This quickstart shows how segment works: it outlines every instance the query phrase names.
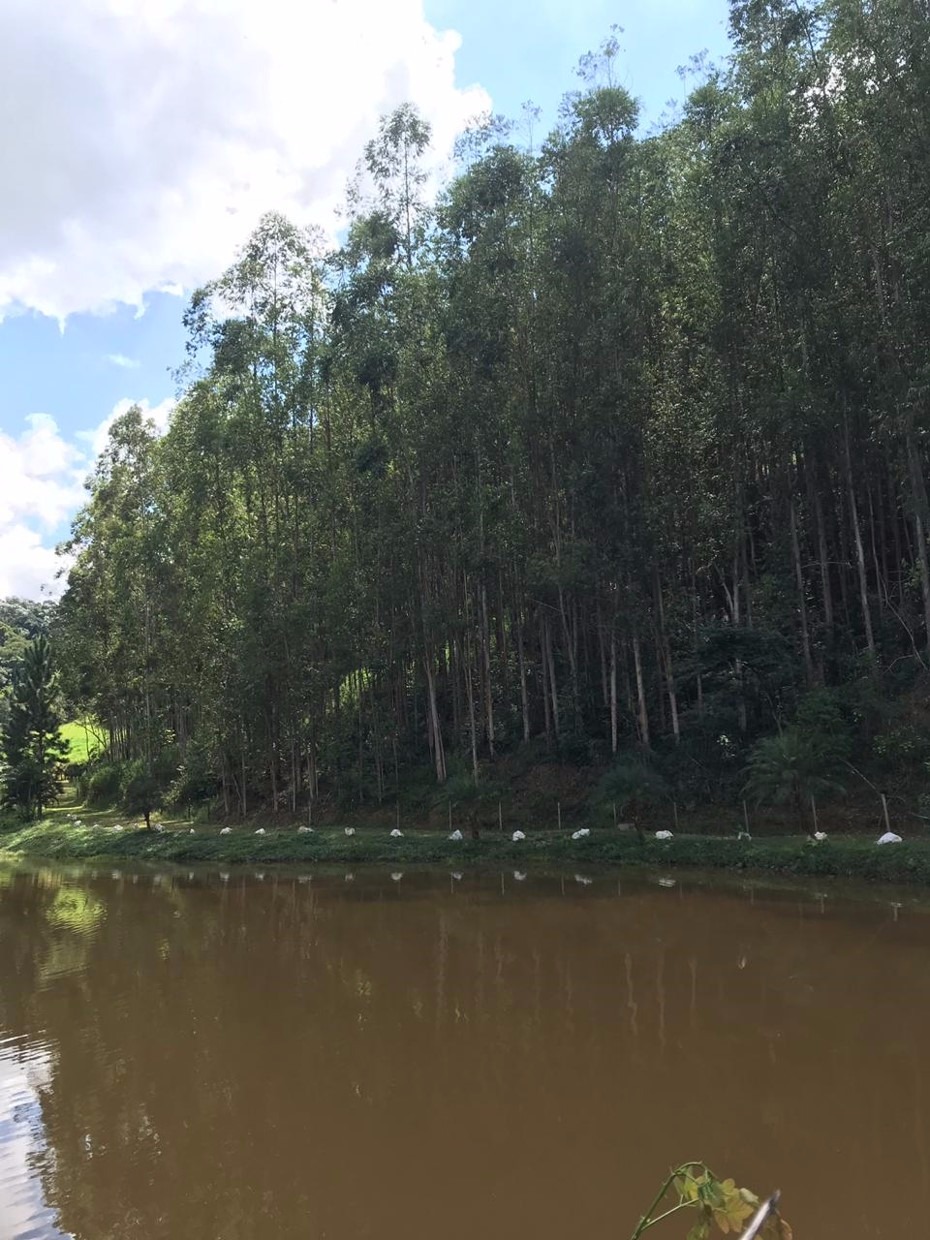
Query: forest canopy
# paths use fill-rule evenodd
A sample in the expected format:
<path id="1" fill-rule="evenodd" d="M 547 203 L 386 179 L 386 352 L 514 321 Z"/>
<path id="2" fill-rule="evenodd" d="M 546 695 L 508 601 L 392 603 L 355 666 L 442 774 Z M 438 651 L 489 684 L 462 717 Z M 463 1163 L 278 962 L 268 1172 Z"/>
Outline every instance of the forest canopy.
<path id="1" fill-rule="evenodd" d="M 738 797 L 752 746 L 818 715 L 830 728 L 857 727 L 872 701 L 908 691 L 930 667 L 927 469 L 930 397 L 930 13 L 926 0 L 734 0 L 728 63 L 699 71 L 679 115 L 656 132 L 643 133 L 635 101 L 617 83 L 615 39 L 582 62 L 578 89 L 566 95 L 556 127 L 537 148 L 499 118 L 476 127 L 461 144 L 456 174 L 433 202 L 427 197 L 430 123 L 407 106 L 386 117 L 364 150 L 344 242 L 336 251 L 276 214 L 265 218 L 231 269 L 191 298 L 181 400 L 163 438 L 136 408 L 115 422 L 69 545 L 76 556 L 57 621 L 60 665 L 70 699 L 107 730 L 109 762 L 135 765 L 179 798 L 217 798 L 232 813 L 259 805 L 296 809 L 321 794 L 370 802 L 390 798 L 411 773 L 479 780 L 496 758 L 526 747 L 579 762 L 606 762 L 628 750 L 665 755 L 666 775 L 695 797 Z"/>

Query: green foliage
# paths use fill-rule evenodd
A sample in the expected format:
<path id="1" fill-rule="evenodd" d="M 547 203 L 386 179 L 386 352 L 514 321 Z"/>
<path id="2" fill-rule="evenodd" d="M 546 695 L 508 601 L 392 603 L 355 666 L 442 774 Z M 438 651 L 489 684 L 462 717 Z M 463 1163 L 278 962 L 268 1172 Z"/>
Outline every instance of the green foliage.
<path id="1" fill-rule="evenodd" d="M 14 667 L 8 715 L 2 730 L 3 776 L 3 800 L 6 805 L 15 807 L 28 817 L 40 817 L 44 808 L 57 798 L 63 786 L 63 766 L 67 753 L 67 744 L 60 735 L 60 719 L 57 713 L 58 683 L 49 640 L 41 633 L 26 645 L 19 663 Z"/>
<path id="2" fill-rule="evenodd" d="M 647 136 L 619 76 L 615 36 L 587 57 L 550 133 L 522 136 L 499 119 L 482 122 L 461 144 L 462 165 L 435 203 L 428 199 L 429 122 L 406 104 L 384 117 L 363 149 L 342 245 L 335 250 L 275 213 L 264 217 L 230 268 L 191 298 L 183 392 L 164 437 L 134 408 L 115 421 L 69 544 L 75 559 L 55 621 L 68 702 L 102 724 L 109 763 L 141 763 L 175 804 L 214 797 L 228 812 L 418 801 L 467 795 L 457 772 L 492 774 L 501 756 L 593 766 L 615 753 L 650 753 L 649 770 L 608 773 L 611 800 L 739 803 L 747 763 L 751 794 L 801 807 L 841 783 L 847 762 L 915 775 L 920 760 L 891 701 L 921 696 L 930 666 L 929 474 L 930 202 L 924 118 L 929 92 L 925 12 L 894 0 L 788 5 L 742 1 L 732 6 L 733 52 L 716 70 L 697 63 L 680 116 Z"/>
<path id="3" fill-rule="evenodd" d="M 746 793 L 758 803 L 792 804 L 800 818 L 811 798 L 844 793 L 843 779 L 852 747 L 852 729 L 835 693 L 821 689 L 808 693 L 799 704 L 794 723 L 774 736 L 761 739 L 751 752 L 747 767 Z"/>
<path id="4" fill-rule="evenodd" d="M 114 762 L 102 754 L 91 761 L 79 776 L 78 787 L 87 805 L 99 808 L 117 806 L 132 815 L 142 815 L 148 821 L 152 812 L 166 805 L 176 809 L 207 798 L 210 788 L 201 762 L 198 770 L 195 754 L 191 767 L 178 766 L 173 749 L 164 749 L 152 760 L 142 757 Z"/>
<path id="5" fill-rule="evenodd" d="M 616 804 L 620 818 L 632 817 L 635 822 L 645 808 L 669 801 L 669 787 L 647 754 L 631 754 L 620 755 L 598 783 L 595 795 L 596 801 L 602 804 Z"/>
<path id="6" fill-rule="evenodd" d="M 138 759 L 125 764 L 122 773 L 120 792 L 120 800 L 123 807 L 131 814 L 140 814 L 145 818 L 146 827 L 150 826 L 151 814 L 162 806 L 164 802 L 165 790 L 164 783 L 145 760 Z"/>
<path id="7" fill-rule="evenodd" d="M 434 802 L 437 806 L 443 806 L 450 802 L 454 805 L 470 805 L 475 804 L 486 798 L 488 794 L 488 788 L 479 780 L 477 781 L 472 773 L 464 771 L 451 773 L 442 788 L 433 792 Z"/>
<path id="8" fill-rule="evenodd" d="M 104 756 L 91 761 L 79 777 L 78 784 L 81 794 L 89 805 L 98 806 L 111 804 L 117 800 L 124 782 L 124 763 L 108 761 Z"/>
<path id="9" fill-rule="evenodd" d="M 15 597 L 0 599 L 0 635 L 3 639 L 2 645 L 13 635 L 19 636 L 25 644 L 40 636 L 48 637 L 55 610 L 55 604 L 47 600 L 40 601 Z"/>
<path id="10" fill-rule="evenodd" d="M 930 754 L 930 734 L 926 728 L 913 724 L 903 724 L 891 728 L 875 737 L 873 744 L 875 756 L 883 771 L 892 771 L 913 768 L 926 763 Z"/>
<path id="11" fill-rule="evenodd" d="M 265 836 L 254 835 L 256 820 L 234 827 L 230 835 L 220 836 L 218 823 L 199 822 L 193 835 L 186 817 L 179 822 L 165 816 L 165 834 L 144 830 L 115 833 L 108 829 L 114 820 L 125 822 L 121 811 L 99 814 L 83 811 L 80 827 L 60 815 L 24 825 L 20 819 L 0 820 L 0 846 L 8 854 L 76 860 L 116 858 L 170 862 L 235 862 L 347 864 L 380 863 L 439 864 L 458 869 L 461 865 L 612 866 L 732 871 L 737 874 L 756 873 L 798 878 L 850 878 L 868 882 L 930 885 L 930 840 L 925 835 L 890 848 L 875 847 L 874 838 L 858 839 L 831 834 L 829 841 L 813 848 L 804 836 L 769 838 L 754 836 L 751 842 L 739 842 L 734 836 L 676 836 L 670 842 L 594 826 L 591 835 L 575 842 L 568 831 L 528 829 L 526 841 L 513 842 L 509 831 L 483 830 L 476 841 L 463 828 L 464 841 L 450 841 L 445 823 L 435 831 L 416 830 L 402 817 L 403 839 L 389 837 L 390 817 L 378 830 L 359 826 L 354 836 L 346 837 L 342 826 L 317 828 L 313 834 L 298 834 L 293 825 L 277 830 L 270 815 L 258 820 L 268 829 Z M 496 807 L 489 807 L 493 827 Z M 506 802 L 503 821 L 509 822 Z"/>
<path id="12" fill-rule="evenodd" d="M 816 738 L 806 734 L 799 726 L 793 726 L 774 736 L 764 738 L 757 743 L 750 756 L 747 771 L 746 792 L 758 803 L 792 804 L 800 820 L 808 801 L 820 795 L 841 793 L 844 789 L 837 779 L 831 777 L 831 752 L 828 742 L 818 749 Z"/>
<path id="13" fill-rule="evenodd" d="M 760 1198 L 748 1188 L 739 1188 L 732 1178 L 720 1179 L 704 1163 L 689 1163 L 678 1167 L 669 1174 L 648 1210 L 632 1233 L 631 1240 L 637 1240 L 657 1223 L 680 1212 L 687 1218 L 697 1217 L 688 1233 L 688 1240 L 706 1240 L 717 1230 L 724 1234 L 738 1234 L 760 1207 Z M 758 1234 L 764 1240 L 792 1240 L 791 1228 L 776 1209 L 771 1209 Z M 669 1207 L 669 1197 L 677 1202 Z"/>
<path id="14" fill-rule="evenodd" d="M 47 600 L 41 602 L 13 597 L 0 600 L 0 727 L 4 724 L 8 716 L 11 688 L 14 670 L 21 662 L 28 644 L 40 635 L 48 636 L 55 605 Z"/>
<path id="15" fill-rule="evenodd" d="M 432 797 L 434 819 L 444 817 L 451 808 L 452 827 L 468 831 L 497 828 L 499 805 L 506 796 L 506 789 L 498 782 L 483 775 L 476 781 L 472 772 L 453 771 L 441 789 L 434 789 Z"/>
<path id="16" fill-rule="evenodd" d="M 212 801 L 216 797 L 218 790 L 217 781 L 213 772 L 209 752 L 201 745 L 194 745 L 189 748 L 187 753 L 179 765 L 175 776 L 170 782 L 164 794 L 163 801 L 168 808 L 179 808 Z"/>

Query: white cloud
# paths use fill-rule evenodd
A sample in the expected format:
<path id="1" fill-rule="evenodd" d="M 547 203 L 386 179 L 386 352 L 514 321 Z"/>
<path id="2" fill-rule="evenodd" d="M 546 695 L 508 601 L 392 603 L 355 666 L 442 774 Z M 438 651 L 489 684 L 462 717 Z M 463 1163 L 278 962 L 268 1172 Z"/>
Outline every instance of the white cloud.
<path id="1" fill-rule="evenodd" d="M 28 525 L 19 522 L 0 527 L 0 598 L 12 596 L 29 598 L 58 597 L 64 589 L 64 578 L 56 579 L 60 570 L 67 565 L 65 560 L 57 555 L 54 548 L 45 544 L 40 533 Z"/>
<path id="2" fill-rule="evenodd" d="M 89 444 L 94 459 L 105 449 L 110 429 L 116 419 L 124 414 L 134 405 L 138 405 L 145 417 L 153 421 L 159 434 L 164 433 L 168 426 L 171 414 L 177 402 L 172 398 L 166 398 L 155 406 L 150 406 L 148 399 L 136 400 L 124 398 L 117 402 L 107 417 L 93 430 L 78 432 L 77 438 Z"/>
<path id="3" fill-rule="evenodd" d="M 489 103 L 483 91 L 455 86 L 456 33 L 435 30 L 424 18 L 423 0 L 74 0 L 58 5 L 6 0 L 0 6 L 0 160 L 6 174 L 0 202 L 0 312 L 23 306 L 60 318 L 80 310 L 103 310 L 119 302 L 140 305 L 146 290 L 189 288 L 222 271 L 263 212 L 275 207 L 298 221 L 330 225 L 352 169 L 380 114 L 409 98 L 434 124 L 437 151 L 448 150 L 456 133 Z"/>
<path id="4" fill-rule="evenodd" d="M 0 472 L 0 533 L 27 518 L 47 530 L 54 529 L 71 514 L 82 498 L 83 455 L 77 446 L 62 439 L 54 419 L 45 414 L 34 414 L 26 419 L 27 429 L 17 439 L 0 431 L 0 458 L 3 462 Z"/>
<path id="5" fill-rule="evenodd" d="M 36 598 L 44 591 L 59 594 L 63 583 L 54 580 L 60 564 L 55 554 L 56 531 L 69 519 L 84 498 L 82 482 L 87 462 L 80 449 L 62 437 L 54 420 L 46 414 L 34 414 L 26 419 L 26 429 L 16 438 L 0 431 L 0 597 L 13 594 Z"/>
<path id="6" fill-rule="evenodd" d="M 140 361 L 120 353 L 107 354 L 107 361 L 114 366 L 123 369 L 137 369 L 141 365 Z"/>
<path id="7" fill-rule="evenodd" d="M 152 407 L 147 400 L 134 401 L 123 397 L 94 429 L 78 432 L 73 442 L 63 437 L 54 419 L 41 412 L 26 418 L 26 429 L 18 436 L 0 433 L 0 598 L 10 595 L 27 597 L 58 596 L 67 583 L 58 571 L 69 566 L 67 558 L 57 557 L 54 547 L 64 537 L 74 514 L 87 497 L 83 483 L 106 444 L 111 424 L 136 403 L 162 434 L 166 430 L 176 402 L 170 397 Z"/>

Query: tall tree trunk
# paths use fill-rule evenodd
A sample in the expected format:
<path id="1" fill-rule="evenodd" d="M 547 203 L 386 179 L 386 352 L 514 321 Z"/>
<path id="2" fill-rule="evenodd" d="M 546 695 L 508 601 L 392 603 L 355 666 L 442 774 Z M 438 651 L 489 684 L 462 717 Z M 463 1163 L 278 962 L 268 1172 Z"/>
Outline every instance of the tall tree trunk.
<path id="1" fill-rule="evenodd" d="M 480 587 L 480 621 L 482 664 L 486 713 L 486 725 L 489 754 L 492 760 L 495 756 L 495 740 L 494 719 L 490 656 L 490 641 L 486 587 L 483 581 Z"/>
<path id="2" fill-rule="evenodd" d="M 874 666 L 876 659 L 876 652 L 868 594 L 865 558 L 854 485 L 850 447 L 848 421 L 844 421 L 844 438 L 846 469 L 847 492 L 853 537 L 862 613 L 868 652 Z"/>
<path id="3" fill-rule="evenodd" d="M 556 676 L 550 624 L 547 615 L 543 620 L 543 654 L 547 664 L 548 672 L 548 680 L 550 692 L 553 729 L 556 740 L 560 738 L 560 722 L 558 688 Z"/>
<path id="4" fill-rule="evenodd" d="M 798 595 L 799 616 L 805 673 L 808 684 L 813 682 L 814 672 L 809 633 L 806 598 L 806 589 L 800 552 L 797 515 L 793 495 L 789 501 L 789 518 L 792 558 Z"/>
<path id="5" fill-rule="evenodd" d="M 539 634 L 541 669 L 542 694 L 544 709 L 544 727 L 547 745 L 551 744 L 553 733 L 551 709 L 551 700 L 549 684 L 549 673 L 548 662 L 545 652 L 545 628 L 544 619 L 540 615 L 539 622 Z"/>
<path id="6" fill-rule="evenodd" d="M 431 658 L 428 651 L 424 656 L 424 665 L 427 683 L 428 711 L 428 728 L 431 739 L 431 744 L 437 783 L 442 784 L 446 782 L 447 772 L 443 741 L 438 711 L 435 677 Z"/>
<path id="7" fill-rule="evenodd" d="M 462 718 L 463 714 L 462 695 L 462 685 L 464 684 L 466 671 L 465 667 L 466 655 L 464 651 L 464 643 L 455 635 L 451 641 L 452 663 L 452 672 L 451 679 L 453 716 L 452 725 L 452 733 L 456 740 L 461 736 L 463 728 Z"/>
<path id="8" fill-rule="evenodd" d="M 897 584 L 898 606 L 903 610 L 905 605 L 904 574 L 902 570 L 904 558 L 901 534 L 901 516 L 899 498 L 896 492 L 894 478 L 889 476 L 889 486 L 891 501 L 891 512 L 892 534 L 894 553 L 895 577 Z"/>
<path id="9" fill-rule="evenodd" d="M 597 639 L 602 702 L 605 710 L 609 711 L 609 680 L 607 646 L 605 639 L 605 627 L 602 621 L 599 606 L 595 618 L 595 630 Z"/>
<path id="10" fill-rule="evenodd" d="M 568 656 L 574 718 L 574 725 L 577 730 L 580 725 L 580 697 L 578 673 L 577 644 L 577 635 L 574 625 L 569 623 L 563 589 L 560 586 L 558 590 L 559 604 L 559 609 L 566 652 Z"/>
<path id="11" fill-rule="evenodd" d="M 470 743 L 473 777 L 476 786 L 478 782 L 478 768 L 476 722 L 470 652 L 466 643 L 465 652 L 465 675 L 469 724 Z"/>
<path id="12" fill-rule="evenodd" d="M 526 662 L 524 643 L 524 631 L 522 615 L 519 608 L 515 613 L 520 689 L 521 710 L 524 744 L 530 740 L 531 732 Z"/>
<path id="13" fill-rule="evenodd" d="M 819 564 L 820 570 L 824 624 L 828 639 L 832 643 L 834 624 L 833 602 L 830 575 L 830 569 L 825 524 L 821 497 L 815 480 L 810 489 L 816 525 Z"/>
<path id="14" fill-rule="evenodd" d="M 693 643 L 696 671 L 696 705 L 699 718 L 703 718 L 704 711 L 703 688 L 703 680 L 700 661 L 700 616 L 699 595 L 696 576 L 692 563 L 691 578 L 693 637 Z"/>
<path id="15" fill-rule="evenodd" d="M 224 753 L 221 758 L 221 785 L 224 813 L 224 818 L 228 818 L 230 812 L 229 779 L 228 764 Z"/>
<path id="16" fill-rule="evenodd" d="M 618 712 L 617 689 L 617 649 L 615 629 L 612 624 L 610 638 L 610 660 L 609 671 L 611 752 L 615 756 L 618 751 Z"/>
<path id="17" fill-rule="evenodd" d="M 240 796 L 242 817 L 245 818 L 247 814 L 246 753 L 245 740 L 245 733 L 240 729 L 240 747 L 241 779 Z"/>
<path id="18" fill-rule="evenodd" d="M 676 745 L 680 740 L 680 730 L 677 689 L 673 668 L 670 644 L 665 622 L 665 612 L 661 581 L 657 572 L 655 576 L 655 587 L 660 646 L 673 735 Z"/>
<path id="19" fill-rule="evenodd" d="M 634 631 L 632 639 L 638 709 L 638 720 L 640 741 L 645 748 L 651 748 L 648 711 L 645 692 L 640 640 L 638 632 Z"/>
<path id="20" fill-rule="evenodd" d="M 909 426 L 906 438 L 906 446 L 909 474 L 913 496 L 915 547 L 921 585 L 927 650 L 930 655 L 930 566 L 928 562 L 927 540 L 929 516 L 926 489 L 918 453 L 911 428 Z"/>
<path id="21" fill-rule="evenodd" d="M 748 730 L 747 710 L 744 687 L 744 678 L 742 660 L 737 657 L 734 661 L 734 675 L 737 686 L 738 702 L 738 723 L 741 734 L 745 734 Z M 733 558 L 733 586 L 731 598 L 731 611 L 732 621 L 735 629 L 739 629 L 741 624 L 740 571 L 740 549 L 738 545 Z"/>

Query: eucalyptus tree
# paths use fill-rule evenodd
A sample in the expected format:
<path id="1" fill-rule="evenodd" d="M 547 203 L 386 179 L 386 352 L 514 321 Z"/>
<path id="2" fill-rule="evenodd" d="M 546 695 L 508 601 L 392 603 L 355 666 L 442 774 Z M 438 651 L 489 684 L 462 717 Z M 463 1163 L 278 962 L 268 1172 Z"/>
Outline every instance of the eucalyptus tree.
<path id="1" fill-rule="evenodd" d="M 166 525 L 154 424 L 135 405 L 114 422 L 89 484 L 91 498 L 76 518 L 68 550 L 76 557 L 59 615 L 66 641 L 67 657 L 63 664 L 69 698 L 83 702 L 107 731 L 109 755 L 115 760 L 140 756 L 151 762 L 165 713 L 170 709 L 173 686 L 163 660 L 171 600 L 178 596 L 172 567 L 173 541 Z"/>
<path id="2" fill-rule="evenodd" d="M 320 239 L 274 214 L 265 217 L 229 271 L 195 295 L 188 318 L 193 351 L 207 351 L 207 370 L 190 394 L 183 418 L 165 446 L 177 466 L 175 493 L 185 494 L 199 515 L 205 504 L 221 564 L 210 614 L 220 599 L 237 622 L 223 625 L 227 644 L 213 667 L 213 729 L 226 786 L 235 773 L 240 806 L 245 810 L 250 774 L 267 787 L 273 806 L 289 800 L 293 809 L 302 786 L 309 742 L 304 674 L 313 643 L 308 634 L 320 623 L 310 600 L 322 544 L 317 533 L 320 517 L 315 489 L 326 467 L 320 461 L 321 384 L 319 371 L 326 306 Z M 214 457 L 207 489 L 184 490 L 190 439 L 188 420 L 195 439 Z M 186 523 L 195 534 L 188 553 L 198 558 L 203 548 L 198 526 Z"/>
<path id="3" fill-rule="evenodd" d="M 341 245 L 333 251 L 277 215 L 265 218 L 230 270 L 193 297 L 187 316 L 190 344 L 183 391 L 168 434 L 158 441 L 137 412 L 116 425 L 74 532 L 75 563 L 61 611 L 69 694 L 108 723 L 114 759 L 173 754 L 179 784 L 218 792 L 230 813 L 259 803 L 295 809 L 320 795 L 386 800 L 427 763 L 435 781 L 491 786 L 486 766 L 538 736 L 563 758 L 636 757 L 701 795 L 736 795 L 738 769 L 761 737 L 788 728 L 812 686 L 842 684 L 872 701 L 930 667 L 927 466 L 928 202 L 926 5 L 909 0 L 733 0 L 733 52 L 720 67 L 704 65 L 677 118 L 644 135 L 635 102 L 619 84 L 616 35 L 585 60 L 550 135 L 527 148 L 504 123 L 489 121 L 468 136 L 457 173 L 434 197 L 429 123 L 407 105 L 386 116 L 363 150 Z"/>

